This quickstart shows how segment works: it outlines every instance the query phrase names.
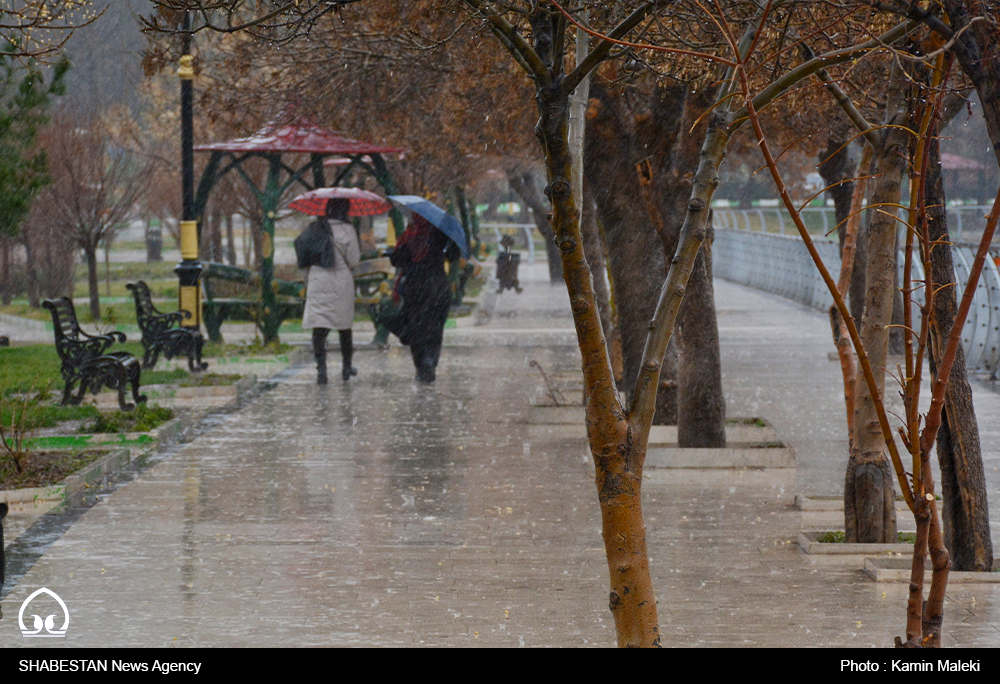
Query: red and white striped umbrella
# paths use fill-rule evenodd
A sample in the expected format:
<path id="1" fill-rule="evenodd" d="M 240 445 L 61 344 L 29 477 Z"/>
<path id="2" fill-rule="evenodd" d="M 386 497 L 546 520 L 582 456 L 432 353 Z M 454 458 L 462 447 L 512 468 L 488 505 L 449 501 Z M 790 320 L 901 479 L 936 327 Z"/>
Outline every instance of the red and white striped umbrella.
<path id="1" fill-rule="evenodd" d="M 348 199 L 350 204 L 349 216 L 364 216 L 381 214 L 387 212 L 392 206 L 387 200 L 372 192 L 357 188 L 330 187 L 316 189 L 305 193 L 297 197 L 289 204 L 289 208 L 314 216 L 323 216 L 326 212 L 327 200 L 335 198 Z"/>

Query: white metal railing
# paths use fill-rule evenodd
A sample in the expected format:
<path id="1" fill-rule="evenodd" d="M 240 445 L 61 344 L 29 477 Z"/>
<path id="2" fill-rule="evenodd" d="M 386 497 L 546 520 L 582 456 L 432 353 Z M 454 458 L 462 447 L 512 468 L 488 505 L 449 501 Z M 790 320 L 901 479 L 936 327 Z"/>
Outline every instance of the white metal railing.
<path id="1" fill-rule="evenodd" d="M 730 207 L 713 207 L 713 219 L 716 227 L 719 228 L 786 235 L 796 235 L 797 231 L 789 213 L 783 207 L 756 207 L 749 209 L 741 209 Z M 971 232 L 985 225 L 986 216 L 992 207 L 984 205 L 952 205 L 947 208 L 947 218 L 952 238 L 957 242 L 974 239 Z M 813 234 L 830 235 L 837 227 L 834 207 L 808 207 L 802 210 L 803 221 Z M 970 235 L 965 234 L 968 229 Z"/>
<path id="2" fill-rule="evenodd" d="M 800 237 L 748 230 L 717 227 L 712 251 L 714 276 L 782 296 L 824 311 L 834 303 Z M 963 349 L 969 370 L 988 370 L 995 375 L 1000 367 L 1000 272 L 994 259 L 1000 259 L 1000 247 L 993 247 L 992 258 L 986 261 L 962 335 Z M 958 292 L 964 289 L 975 254 L 975 245 L 955 244 L 952 250 Z M 840 269 L 840 259 L 837 241 L 818 237 L 814 242 L 827 269 L 836 276 Z M 923 304 L 923 291 L 918 289 L 914 294 L 914 317 L 919 320 L 919 306 Z M 922 281 L 924 277 L 922 266 L 918 258 L 914 263 L 913 281 Z M 900 250 L 899 264 L 902 271 L 903 258 Z"/>

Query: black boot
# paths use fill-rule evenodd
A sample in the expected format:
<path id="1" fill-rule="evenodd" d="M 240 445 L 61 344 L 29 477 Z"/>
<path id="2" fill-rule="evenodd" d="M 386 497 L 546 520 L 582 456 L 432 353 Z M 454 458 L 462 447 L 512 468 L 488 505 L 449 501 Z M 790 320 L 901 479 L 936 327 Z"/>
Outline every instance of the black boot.
<path id="1" fill-rule="evenodd" d="M 328 384 L 326 358 L 326 343 L 329 329 L 321 328 L 313 328 L 313 349 L 317 367 L 317 384 L 324 385 Z"/>
<path id="2" fill-rule="evenodd" d="M 411 352 L 416 370 L 417 381 L 421 383 L 428 384 L 435 382 L 436 376 L 436 357 L 432 349 L 421 345 L 415 346 L 411 346 Z"/>
<path id="3" fill-rule="evenodd" d="M 357 370 L 352 366 L 353 348 L 353 337 L 351 329 L 338 330 L 342 359 L 342 379 L 346 382 L 353 376 L 357 376 Z"/>

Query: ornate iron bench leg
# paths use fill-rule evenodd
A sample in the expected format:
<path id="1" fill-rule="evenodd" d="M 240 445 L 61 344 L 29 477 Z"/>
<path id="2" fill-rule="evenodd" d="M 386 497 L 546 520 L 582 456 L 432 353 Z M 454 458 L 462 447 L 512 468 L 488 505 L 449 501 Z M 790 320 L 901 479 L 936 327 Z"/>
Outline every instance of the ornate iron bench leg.
<path id="1" fill-rule="evenodd" d="M 121 411 L 126 412 L 134 410 L 135 404 L 126 402 L 125 395 L 127 384 L 127 372 L 123 363 L 113 369 L 115 379 L 114 382 L 117 390 L 119 407 Z"/>
<path id="2" fill-rule="evenodd" d="M 145 348 L 142 364 L 142 368 L 146 369 L 150 369 L 154 368 L 158 360 L 159 350 L 158 344 L 154 342 Z"/>
<path id="3" fill-rule="evenodd" d="M 122 411 L 132 411 L 138 403 L 144 403 L 148 398 L 144 395 L 140 395 L 138 390 L 141 376 L 141 364 L 134 356 L 126 352 L 116 352 L 108 356 L 113 357 L 117 363 L 114 372 L 115 379 L 114 383 L 119 395 L 119 406 Z M 127 386 L 130 386 L 132 397 L 134 403 L 125 403 L 125 394 Z"/>
<path id="4" fill-rule="evenodd" d="M 71 398 L 71 404 L 76 406 L 80 404 L 88 388 L 89 381 L 90 379 L 88 374 L 85 372 L 80 374 L 79 379 L 79 387 L 75 396 Z"/>
<path id="5" fill-rule="evenodd" d="M 73 382 L 73 377 L 64 377 L 64 388 L 62 400 L 60 405 L 65 406 L 73 404 L 72 398 Z"/>
<path id="6" fill-rule="evenodd" d="M 133 399 L 136 404 L 147 402 L 147 396 L 139 393 L 141 370 L 139 363 L 133 359 L 133 363 L 129 364 L 126 369 Z"/>

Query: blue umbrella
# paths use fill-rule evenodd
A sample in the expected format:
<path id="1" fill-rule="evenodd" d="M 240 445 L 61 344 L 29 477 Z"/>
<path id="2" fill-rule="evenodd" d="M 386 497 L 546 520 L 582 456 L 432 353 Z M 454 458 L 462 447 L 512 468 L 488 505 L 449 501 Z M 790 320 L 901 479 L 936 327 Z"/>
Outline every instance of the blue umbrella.
<path id="1" fill-rule="evenodd" d="M 409 195 L 389 195 L 388 199 L 420 215 L 437 228 L 459 246 L 463 255 L 467 257 L 469 253 L 465 232 L 460 222 L 441 208 L 421 197 Z"/>

